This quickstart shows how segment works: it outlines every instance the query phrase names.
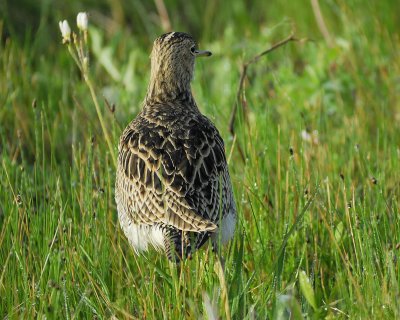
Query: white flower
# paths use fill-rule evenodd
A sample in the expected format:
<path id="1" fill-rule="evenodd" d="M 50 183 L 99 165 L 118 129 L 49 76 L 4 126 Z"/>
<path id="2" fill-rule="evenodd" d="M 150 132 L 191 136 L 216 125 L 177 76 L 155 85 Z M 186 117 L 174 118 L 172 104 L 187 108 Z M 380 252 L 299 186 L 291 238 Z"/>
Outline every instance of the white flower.
<path id="1" fill-rule="evenodd" d="M 301 132 L 301 136 L 304 141 L 310 142 L 311 140 L 311 136 L 306 130 L 302 130 Z"/>
<path id="2" fill-rule="evenodd" d="M 86 12 L 79 12 L 77 16 L 77 25 L 80 30 L 85 31 L 87 30 L 88 26 L 88 16 Z"/>
<path id="3" fill-rule="evenodd" d="M 316 145 L 319 143 L 318 132 L 318 130 L 315 130 L 310 133 L 308 131 L 304 130 L 301 131 L 301 136 L 303 140 L 304 141 L 312 143 Z"/>
<path id="4" fill-rule="evenodd" d="M 62 34 L 64 44 L 65 43 L 70 41 L 71 31 L 70 27 L 67 20 L 64 20 L 59 22 L 59 27 Z"/>

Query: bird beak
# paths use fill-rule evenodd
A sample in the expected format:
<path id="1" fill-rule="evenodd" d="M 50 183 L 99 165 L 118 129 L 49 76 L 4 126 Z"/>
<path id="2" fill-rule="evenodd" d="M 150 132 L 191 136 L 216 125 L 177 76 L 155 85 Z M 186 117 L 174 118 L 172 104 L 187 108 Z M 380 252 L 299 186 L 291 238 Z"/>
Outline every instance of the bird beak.
<path id="1" fill-rule="evenodd" d="M 196 50 L 194 53 L 195 57 L 207 57 L 212 55 L 213 54 L 209 51 L 203 50 Z"/>

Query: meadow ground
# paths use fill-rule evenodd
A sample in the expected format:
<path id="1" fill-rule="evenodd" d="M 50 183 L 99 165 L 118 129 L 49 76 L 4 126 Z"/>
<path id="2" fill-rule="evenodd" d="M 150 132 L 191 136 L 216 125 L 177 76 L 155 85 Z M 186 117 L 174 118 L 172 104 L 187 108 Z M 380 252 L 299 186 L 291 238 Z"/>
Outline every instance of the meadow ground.
<path id="1" fill-rule="evenodd" d="M 0 4 L 0 302 L 0 318 L 23 318 L 74 319 L 97 318 L 196 319 L 201 318 L 266 319 L 305 318 L 400 319 L 400 219 L 400 27 L 398 1 L 320 1 L 320 13 L 315 1 L 281 2 L 209 1 L 182 5 L 181 1 L 166 1 L 169 19 L 159 6 L 164 2 L 114 1 L 53 3 L 22 0 Z M 114 194 L 116 145 L 121 131 L 140 109 L 149 75 L 149 56 L 152 40 L 168 28 L 169 23 L 174 29 L 193 33 L 202 48 L 213 51 L 213 57 L 198 61 L 193 88 L 200 109 L 215 122 L 225 140 L 238 211 L 237 231 L 234 240 L 222 253 L 226 259 L 224 271 L 208 245 L 178 269 L 155 251 L 138 257 L 131 250 L 118 225 Z M 61 42 L 57 21 L 66 18 L 75 27 L 75 14 L 85 10 L 90 12 L 90 72 L 113 148 L 108 147 L 89 90 L 73 60 Z M 291 42 L 265 56 L 249 67 L 243 93 L 238 102 L 234 138 L 229 131 L 230 114 L 235 103 L 242 64 L 293 32 L 303 41 Z"/>

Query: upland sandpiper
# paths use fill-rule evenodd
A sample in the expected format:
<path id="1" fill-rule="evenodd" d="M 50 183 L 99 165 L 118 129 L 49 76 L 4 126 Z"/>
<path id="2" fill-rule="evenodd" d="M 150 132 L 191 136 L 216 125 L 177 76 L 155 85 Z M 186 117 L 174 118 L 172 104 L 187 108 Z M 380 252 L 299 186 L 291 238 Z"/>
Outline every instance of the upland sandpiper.
<path id="1" fill-rule="evenodd" d="M 223 140 L 213 123 L 199 111 L 191 91 L 191 81 L 193 77 L 195 58 L 205 56 L 210 56 L 212 52 L 199 50 L 195 41 L 190 35 L 180 32 L 171 32 L 161 36 L 154 41 L 151 57 L 151 75 L 147 93 L 140 113 L 125 129 L 120 139 L 115 194 L 120 224 L 130 243 L 136 251 L 147 250 L 149 245 L 165 251 L 170 260 L 178 261 L 189 256 L 211 237 L 214 247 L 227 242 L 233 236 L 236 222 L 236 208 L 225 153 Z"/>

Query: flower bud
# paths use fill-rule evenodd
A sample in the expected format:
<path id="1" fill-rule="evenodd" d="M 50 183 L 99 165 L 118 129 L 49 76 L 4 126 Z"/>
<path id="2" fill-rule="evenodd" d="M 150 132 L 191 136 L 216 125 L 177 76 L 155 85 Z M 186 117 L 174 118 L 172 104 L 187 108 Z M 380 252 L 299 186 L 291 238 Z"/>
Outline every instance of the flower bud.
<path id="1" fill-rule="evenodd" d="M 71 31 L 70 27 L 67 20 L 64 20 L 59 22 L 59 26 L 63 39 L 63 43 L 68 42 L 70 41 Z"/>
<path id="2" fill-rule="evenodd" d="M 77 16 L 77 25 L 80 30 L 85 31 L 87 30 L 88 26 L 88 16 L 86 12 L 79 12 Z"/>

